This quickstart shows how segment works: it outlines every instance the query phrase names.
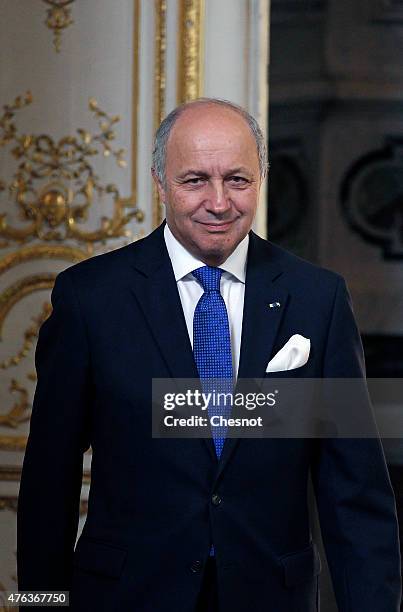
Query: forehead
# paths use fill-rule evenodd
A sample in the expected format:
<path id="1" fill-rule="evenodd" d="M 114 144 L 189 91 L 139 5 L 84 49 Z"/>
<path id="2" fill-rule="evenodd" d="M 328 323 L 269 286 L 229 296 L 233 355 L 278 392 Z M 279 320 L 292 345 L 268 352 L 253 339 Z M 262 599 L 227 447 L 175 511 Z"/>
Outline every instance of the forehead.
<path id="1" fill-rule="evenodd" d="M 244 118 L 234 110 L 216 105 L 196 105 L 184 111 L 179 117 L 172 128 L 167 145 L 167 165 L 180 161 L 184 162 L 191 158 L 217 157 L 221 159 L 225 157 L 242 157 L 250 163 L 258 161 L 256 141 L 250 127 Z"/>

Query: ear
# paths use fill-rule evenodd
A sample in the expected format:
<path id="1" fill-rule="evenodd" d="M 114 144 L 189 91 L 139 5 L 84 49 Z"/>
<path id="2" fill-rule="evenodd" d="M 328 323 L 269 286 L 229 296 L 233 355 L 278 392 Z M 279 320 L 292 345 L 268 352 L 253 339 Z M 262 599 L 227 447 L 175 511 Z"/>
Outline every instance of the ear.
<path id="1" fill-rule="evenodd" d="M 156 174 L 154 168 L 152 168 L 151 171 L 153 180 L 158 191 L 158 192 L 161 202 L 165 204 L 166 200 L 166 192 L 164 187 L 159 179 Z"/>

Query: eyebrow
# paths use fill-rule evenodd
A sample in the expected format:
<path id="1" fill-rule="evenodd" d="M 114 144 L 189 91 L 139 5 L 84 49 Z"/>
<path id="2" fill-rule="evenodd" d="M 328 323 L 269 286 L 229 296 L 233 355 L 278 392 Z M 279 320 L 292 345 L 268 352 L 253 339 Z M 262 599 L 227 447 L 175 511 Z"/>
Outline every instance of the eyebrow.
<path id="1" fill-rule="evenodd" d="M 198 170 L 189 169 L 177 176 L 179 177 L 176 178 L 182 179 L 190 175 L 193 175 L 202 177 L 206 177 L 209 176 L 205 172 Z"/>
<path id="2" fill-rule="evenodd" d="M 189 169 L 184 172 L 185 173 L 179 174 L 177 178 L 182 179 L 186 178 L 187 176 L 192 175 L 200 177 L 208 177 L 208 173 L 198 170 Z M 247 174 L 249 175 L 253 174 L 245 167 L 242 166 L 235 168 L 229 170 L 225 175 L 226 176 L 230 176 L 234 174 L 241 173 Z"/>
<path id="3" fill-rule="evenodd" d="M 230 170 L 227 175 L 238 174 L 236 173 L 252 174 L 250 170 L 251 169 L 241 166 Z"/>

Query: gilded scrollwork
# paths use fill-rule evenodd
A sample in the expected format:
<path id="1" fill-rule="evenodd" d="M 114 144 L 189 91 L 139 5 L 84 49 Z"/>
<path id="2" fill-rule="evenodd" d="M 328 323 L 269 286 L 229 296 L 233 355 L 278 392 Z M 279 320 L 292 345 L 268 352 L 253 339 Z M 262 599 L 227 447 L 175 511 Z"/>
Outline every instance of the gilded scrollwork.
<path id="1" fill-rule="evenodd" d="M 18 125 L 18 115 L 34 102 L 30 93 L 18 97 L 0 111 L 0 146 L 8 156 L 15 169 L 7 180 L 0 180 L 0 194 L 7 195 L 7 209 L 0 214 L 0 249 L 8 249 L 0 256 L 0 276 L 23 264 L 32 265 L 33 261 L 54 259 L 75 263 L 92 256 L 108 243 L 109 249 L 114 248 L 114 239 L 123 238 L 127 241 L 140 237 L 142 232 L 135 236 L 129 228 L 132 221 L 143 222 L 144 214 L 138 207 L 137 192 L 137 161 L 139 100 L 140 0 L 133 0 L 133 65 L 131 155 L 131 191 L 122 198 L 116 185 L 98 176 L 95 168 L 100 166 L 96 162 L 102 156 L 113 161 L 121 168 L 126 168 L 125 151 L 116 145 L 116 127 L 120 118 L 104 111 L 92 97 L 89 101 L 89 109 L 96 122 L 93 129 L 79 129 L 58 139 L 51 134 L 22 133 Z M 3 383 L 16 398 L 6 402 L 0 409 L 0 449 L 8 451 L 25 451 L 26 442 L 25 427 L 18 427 L 29 419 L 32 400 L 29 382 L 36 382 L 36 375 L 29 363 L 24 375 L 27 385 L 16 377 Z M 43 271 L 34 275 L 28 266 L 22 278 L 9 280 L 5 275 L 0 295 L 0 341 L 8 332 L 5 322 L 15 305 L 25 297 L 39 291 L 50 292 L 57 274 Z M 51 304 L 44 301 L 28 324 L 22 325 L 16 348 L 1 357 L 0 368 L 5 375 L 13 366 L 19 375 L 18 365 L 31 358 L 41 325 L 51 312 Z M 46 25 L 53 31 L 55 47 L 60 50 L 61 34 L 72 23 L 71 10 L 74 0 L 43 0 L 48 6 Z M 95 226 L 86 222 L 93 219 L 88 215 L 101 198 L 110 203 L 111 211 L 107 216 L 100 216 Z M 165 76 L 163 39 L 161 43 L 161 82 L 160 99 L 164 107 Z M 165 31 L 166 7 L 162 17 L 161 32 Z M 9 427 L 14 429 L 14 435 L 9 435 Z M 160 2 L 166 6 L 166 0 Z"/>
<path id="2" fill-rule="evenodd" d="M 26 447 L 27 437 L 26 435 L 11 436 L 2 434 L 0 437 L 0 449 L 4 451 L 8 451 L 17 452 L 24 451 Z"/>
<path id="3" fill-rule="evenodd" d="M 112 143 L 116 136 L 113 126 L 120 120 L 119 116 L 110 116 L 99 107 L 96 99 L 90 98 L 89 108 L 97 120 L 99 130 L 93 134 L 81 128 L 77 129 L 74 136 L 65 136 L 56 142 L 50 135 L 19 134 L 14 119 L 17 112 L 32 103 L 32 97 L 29 92 L 24 96 L 17 97 L 11 105 L 5 105 L 3 115 L 0 119 L 0 146 L 13 145 L 11 153 L 19 163 L 12 181 L 8 186 L 9 193 L 19 208 L 21 217 L 29 225 L 19 228 L 10 226 L 4 213 L 0 215 L 0 238 L 23 243 L 36 237 L 43 241 L 60 241 L 71 239 L 87 243 L 104 242 L 108 239 L 131 235 L 126 226 L 134 218 L 141 222 L 144 214 L 136 206 L 121 199 L 117 186 L 111 183 L 103 184 L 96 173 L 91 159 L 101 153 L 106 157 L 114 157 L 119 167 L 126 167 L 125 150 L 113 148 Z M 101 227 L 89 232 L 79 227 L 88 217 L 89 208 L 93 204 L 95 195 L 99 197 L 105 194 L 112 196 L 114 204 L 114 212 L 111 218 L 101 217 Z M 0 181 L 0 192 L 8 187 L 4 181 Z"/>
<path id="4" fill-rule="evenodd" d="M 24 340 L 23 345 L 17 353 L 7 358 L 0 362 L 0 368 L 5 370 L 13 366 L 16 366 L 26 357 L 33 347 L 34 343 L 38 336 L 41 325 L 50 315 L 52 310 L 51 303 L 45 302 L 39 315 L 35 317 L 32 317 L 33 322 L 24 333 Z M 32 380 L 31 374 L 28 379 Z M 0 334 L 1 332 L 1 326 L 0 328 Z"/>
<path id="5" fill-rule="evenodd" d="M 93 254 L 92 245 L 86 245 L 86 250 L 66 245 L 35 244 L 37 245 L 22 247 L 16 251 L 11 252 L 3 256 L 0 260 L 0 275 L 14 267 L 27 262 L 39 259 L 55 259 L 62 260 L 74 263 L 84 260 Z"/>
<path id="6" fill-rule="evenodd" d="M 65 29 L 74 23 L 71 14 L 71 9 L 67 7 L 72 4 L 76 0 L 42 0 L 51 7 L 47 11 L 47 15 L 45 23 L 48 28 L 53 31 L 53 43 L 56 51 L 60 53 L 61 45 L 61 34 Z"/>
<path id="7" fill-rule="evenodd" d="M 15 428 L 21 423 L 29 420 L 30 416 L 29 409 L 29 396 L 28 392 L 16 379 L 12 379 L 8 390 L 12 393 L 17 392 L 20 396 L 6 415 L 0 415 L 0 425 L 8 427 Z"/>
<path id="8" fill-rule="evenodd" d="M 22 263 L 38 259 L 60 259 L 75 262 L 88 258 L 88 254 L 83 250 L 62 245 L 36 245 L 34 246 L 24 247 L 18 251 L 7 254 L 0 261 L 0 275 L 11 268 Z M 0 296 L 0 340 L 2 337 L 5 318 L 12 307 L 22 297 L 33 291 L 51 287 L 53 283 L 54 275 L 45 277 L 41 276 L 28 277 L 6 289 Z M 39 328 L 50 314 L 52 309 L 50 302 L 44 302 L 40 314 L 32 318 L 32 323 L 24 332 L 22 346 L 18 352 L 0 361 L 0 368 L 4 370 L 17 366 L 32 350 L 39 333 Z M 13 378 L 9 387 L 10 392 L 20 392 L 20 400 L 16 402 L 6 414 L 0 416 L 0 425 L 16 428 L 20 423 L 29 420 L 29 398 L 28 391 Z M 28 380 L 36 381 L 36 372 L 27 373 Z M 0 439 L 0 446 L 2 446 L 2 439 Z"/>
<path id="9" fill-rule="evenodd" d="M 0 293 L 0 337 L 1 337 L 4 321 L 7 315 L 14 305 L 24 297 L 34 292 L 53 287 L 55 277 L 55 273 L 44 273 L 27 276 L 13 283 Z M 16 428 L 19 424 L 29 420 L 30 414 L 29 410 L 30 406 L 28 390 L 13 377 L 9 385 L 9 390 L 11 394 L 17 393 L 19 397 L 5 414 L 0 415 L 0 425 L 4 427 Z M 50 304 L 45 303 L 39 316 L 34 319 L 34 323 L 26 331 L 23 345 L 21 349 L 17 354 L 3 360 L 0 364 L 3 370 L 13 365 L 17 365 L 21 360 L 27 356 L 33 345 L 34 339 L 38 336 L 40 324 L 49 316 L 51 309 Z M 1 448 L 4 448 L 4 438 L 1 436 L 0 443 Z"/>
<path id="10" fill-rule="evenodd" d="M 16 113 L 32 103 L 32 95 L 28 93 L 16 98 L 12 104 L 4 106 L 4 112 L 0 119 L 0 147 L 10 146 L 12 155 L 19 162 L 11 182 L 0 181 L 0 191 L 7 191 L 19 209 L 20 217 L 25 224 L 16 228 L 9 222 L 6 213 L 0 214 L 0 249 L 16 242 L 21 246 L 15 251 L 6 253 L 0 260 L 0 275 L 18 265 L 40 259 L 59 259 L 75 263 L 94 255 L 94 244 L 114 238 L 132 235 L 127 229 L 128 222 L 134 218 L 141 222 L 144 214 L 138 209 L 134 197 L 122 199 L 116 185 L 102 183 L 95 171 L 92 160 L 97 155 L 114 158 L 119 167 L 125 168 L 124 150 L 113 147 L 115 136 L 114 126 L 119 120 L 119 116 L 110 116 L 100 108 L 94 99 L 90 99 L 89 108 L 97 120 L 98 130 L 92 133 L 79 128 L 74 136 L 65 136 L 56 142 L 50 135 L 20 134 L 15 121 Z M 48 272 L 26 276 L 8 285 L 0 294 L 0 339 L 2 335 L 5 320 L 14 306 L 23 298 L 37 291 L 48 290 L 53 287 L 56 274 Z M 9 384 L 9 391 L 20 396 L 0 417 L 0 427 L 16 428 L 29 419 L 30 411 L 29 391 L 14 377 Z M 23 333 L 22 344 L 17 352 L 4 358 L 0 363 L 0 367 L 4 370 L 17 365 L 30 354 L 42 323 L 50 315 L 51 305 L 45 302 L 40 313 Z M 94 230 L 87 230 L 80 226 L 88 217 L 89 209 L 95 199 L 106 194 L 113 198 L 114 211 L 111 217 L 101 217 L 100 226 Z M 24 450 L 27 436 L 10 436 L 0 435 L 0 448 L 4 450 Z M 73 240 L 81 244 L 82 248 L 66 244 L 66 240 Z M 36 372 L 29 372 L 26 378 L 31 381 L 36 381 Z M 27 241 L 39 239 L 41 244 L 26 245 Z"/>
<path id="11" fill-rule="evenodd" d="M 39 273 L 41 274 L 29 275 L 13 283 L 0 293 L 0 330 L 7 315 L 14 305 L 24 297 L 35 291 L 40 291 L 52 288 L 56 277 L 56 273 Z"/>

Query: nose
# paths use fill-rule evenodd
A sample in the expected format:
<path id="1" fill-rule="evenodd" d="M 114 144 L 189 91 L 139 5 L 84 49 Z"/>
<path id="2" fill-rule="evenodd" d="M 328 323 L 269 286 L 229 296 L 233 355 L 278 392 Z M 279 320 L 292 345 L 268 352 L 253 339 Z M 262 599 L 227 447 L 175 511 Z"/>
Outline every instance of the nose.
<path id="1" fill-rule="evenodd" d="M 206 201 L 206 209 L 216 214 L 220 214 L 225 212 L 231 208 L 230 202 L 227 194 L 224 183 L 222 180 L 211 181 L 209 188 L 208 198 L 207 196 Z"/>

